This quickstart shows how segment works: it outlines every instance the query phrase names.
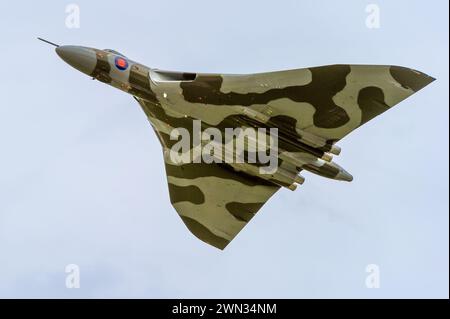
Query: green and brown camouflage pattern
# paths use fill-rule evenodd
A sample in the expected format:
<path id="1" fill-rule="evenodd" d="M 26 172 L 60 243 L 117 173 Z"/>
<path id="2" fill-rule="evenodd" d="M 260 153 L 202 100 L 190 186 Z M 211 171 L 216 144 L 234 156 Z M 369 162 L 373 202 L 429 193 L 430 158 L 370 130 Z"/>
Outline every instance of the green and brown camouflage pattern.
<path id="1" fill-rule="evenodd" d="M 331 154 L 339 155 L 340 150 L 335 143 L 351 132 L 431 83 L 435 79 L 425 74 L 405 67 L 376 65 L 333 65 L 246 75 L 204 74 L 170 72 L 153 69 L 127 59 L 129 66 L 125 71 L 116 69 L 114 60 L 118 54 L 102 50 L 92 49 L 95 53 L 96 65 L 88 74 L 92 77 L 129 93 L 138 101 L 149 120 L 162 145 L 171 202 L 190 231 L 201 240 L 220 249 L 224 249 L 267 201 L 279 188 L 284 187 L 294 190 L 304 179 L 297 174 L 304 170 L 332 179 L 351 181 L 352 176 L 332 160 Z M 279 170 L 276 174 L 265 176 L 258 173 L 257 164 L 195 163 L 173 163 L 168 154 L 176 141 L 170 139 L 170 132 L 176 128 L 184 128 L 191 132 L 194 120 L 201 120 L 203 129 L 214 127 L 219 129 L 245 127 L 278 129 Z"/>

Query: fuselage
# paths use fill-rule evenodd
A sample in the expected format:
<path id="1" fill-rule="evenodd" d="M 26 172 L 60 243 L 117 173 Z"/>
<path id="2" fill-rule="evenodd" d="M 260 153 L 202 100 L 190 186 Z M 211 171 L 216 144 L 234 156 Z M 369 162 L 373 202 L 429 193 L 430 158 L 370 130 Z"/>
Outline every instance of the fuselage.
<path id="1" fill-rule="evenodd" d="M 220 112 L 209 112 L 207 117 L 205 111 L 206 103 L 202 104 L 207 95 L 202 95 L 205 88 L 209 90 L 214 84 L 215 76 L 203 75 L 205 82 L 192 84 L 197 75 L 192 73 L 165 72 L 150 68 L 128 58 L 116 51 L 108 49 L 101 50 L 87 47 L 70 45 L 57 47 L 56 52 L 63 60 L 76 69 L 95 79 L 112 86 L 145 101 L 151 104 L 156 108 L 164 106 L 166 113 L 171 113 L 188 118 L 197 119 L 209 124 L 212 128 L 219 123 L 213 123 L 215 114 L 219 120 L 223 118 Z M 321 176 L 338 180 L 350 181 L 354 178 L 344 169 L 332 161 L 330 153 L 338 155 L 340 150 L 337 146 L 305 132 L 301 132 L 301 140 L 283 132 L 284 127 L 279 126 L 280 151 L 279 158 L 294 167 L 301 168 Z M 265 119 L 266 115 L 239 105 L 226 108 L 235 115 L 230 126 L 236 126 L 236 123 L 257 127 L 263 126 L 270 127 L 270 119 Z M 303 177 L 297 176 L 295 172 L 283 171 L 283 168 L 279 168 L 276 176 L 266 177 L 277 184 L 295 190 L 294 183 L 303 183 Z M 183 94 L 183 85 L 194 85 L 193 90 L 198 94 L 191 103 L 187 103 Z M 250 175 L 256 175 L 252 166 L 232 165 L 235 169 L 247 171 Z M 155 127 L 155 120 L 161 122 L 162 119 L 148 118 Z M 192 103 L 199 105 L 193 107 Z M 296 153 L 289 151 L 294 149 Z"/>
<path id="2" fill-rule="evenodd" d="M 115 51 L 107 49 L 103 50 L 79 46 L 61 46 L 56 49 L 57 54 L 67 63 L 78 70 L 97 80 L 110 85 L 134 96 L 148 100 L 155 100 L 155 95 L 152 91 L 150 85 L 150 75 L 149 77 L 150 68 L 134 61 Z"/>

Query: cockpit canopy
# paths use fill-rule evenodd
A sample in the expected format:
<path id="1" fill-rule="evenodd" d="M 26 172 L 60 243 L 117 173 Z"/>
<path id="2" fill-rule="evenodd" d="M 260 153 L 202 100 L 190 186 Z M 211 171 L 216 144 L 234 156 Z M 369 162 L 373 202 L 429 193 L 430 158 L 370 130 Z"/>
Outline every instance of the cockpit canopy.
<path id="1" fill-rule="evenodd" d="M 121 53 L 111 49 L 105 49 L 102 51 L 104 51 L 118 55 L 123 57 L 127 57 L 125 55 L 121 54 Z"/>

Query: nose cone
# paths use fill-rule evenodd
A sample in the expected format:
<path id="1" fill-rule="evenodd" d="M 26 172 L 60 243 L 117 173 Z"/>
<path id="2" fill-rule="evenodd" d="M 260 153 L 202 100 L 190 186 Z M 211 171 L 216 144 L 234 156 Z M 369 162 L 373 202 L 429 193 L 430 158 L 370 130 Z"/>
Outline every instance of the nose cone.
<path id="1" fill-rule="evenodd" d="M 57 54 L 67 63 L 76 69 L 88 75 L 91 75 L 95 68 L 97 61 L 96 54 L 94 50 L 89 48 L 78 46 L 60 46 L 55 49 Z"/>

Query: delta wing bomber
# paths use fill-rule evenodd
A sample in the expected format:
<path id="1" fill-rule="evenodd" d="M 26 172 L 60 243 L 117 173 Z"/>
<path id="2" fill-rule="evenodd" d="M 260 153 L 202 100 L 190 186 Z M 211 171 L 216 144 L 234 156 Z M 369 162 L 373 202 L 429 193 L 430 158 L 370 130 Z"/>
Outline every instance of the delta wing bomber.
<path id="1" fill-rule="evenodd" d="M 68 64 L 91 77 L 128 93 L 140 104 L 162 145 L 170 199 L 173 206 L 189 230 L 201 240 L 223 250 L 281 186 L 293 190 L 306 180 L 299 173 L 306 171 L 335 180 L 352 181 L 353 176 L 333 160 L 341 151 L 337 143 L 348 134 L 431 83 L 435 79 L 425 74 L 405 67 L 382 65 L 332 65 L 266 73 L 242 75 L 208 74 L 164 71 L 147 67 L 113 50 L 102 50 L 79 46 L 59 46 L 44 40 L 56 46 L 56 53 Z"/>

